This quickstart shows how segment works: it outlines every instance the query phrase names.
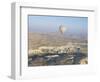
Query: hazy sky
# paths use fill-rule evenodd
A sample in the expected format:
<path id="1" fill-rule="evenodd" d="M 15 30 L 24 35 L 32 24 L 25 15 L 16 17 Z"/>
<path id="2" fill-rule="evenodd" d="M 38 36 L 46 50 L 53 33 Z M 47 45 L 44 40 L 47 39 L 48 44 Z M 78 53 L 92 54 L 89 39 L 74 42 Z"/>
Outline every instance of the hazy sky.
<path id="1" fill-rule="evenodd" d="M 28 15 L 28 27 L 29 25 L 28 29 L 29 27 L 29 32 L 58 32 L 59 30 L 59 26 L 62 25 L 63 25 L 67 28 L 66 33 L 78 34 L 82 33 L 83 34 L 87 34 L 88 22 L 88 18 L 86 17 L 75 17 L 65 16 L 67 17 L 61 16 L 34 16 L 30 15 L 29 17 Z"/>

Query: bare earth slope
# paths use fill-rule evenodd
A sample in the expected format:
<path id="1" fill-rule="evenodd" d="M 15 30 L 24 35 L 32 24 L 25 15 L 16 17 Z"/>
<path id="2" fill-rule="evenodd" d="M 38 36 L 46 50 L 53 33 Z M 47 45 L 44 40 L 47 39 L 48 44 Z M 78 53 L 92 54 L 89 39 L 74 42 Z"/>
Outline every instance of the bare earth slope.
<path id="1" fill-rule="evenodd" d="M 69 42 L 82 43 L 86 43 L 87 42 L 86 38 L 87 40 L 86 36 L 74 35 L 69 35 L 71 34 L 66 35 L 62 34 L 64 35 L 57 33 L 52 33 L 54 32 L 50 33 L 34 33 L 36 32 L 32 33 L 34 32 L 29 32 L 28 37 L 29 41 L 28 39 L 29 49 L 35 49 L 41 46 L 60 46 L 65 45 Z"/>

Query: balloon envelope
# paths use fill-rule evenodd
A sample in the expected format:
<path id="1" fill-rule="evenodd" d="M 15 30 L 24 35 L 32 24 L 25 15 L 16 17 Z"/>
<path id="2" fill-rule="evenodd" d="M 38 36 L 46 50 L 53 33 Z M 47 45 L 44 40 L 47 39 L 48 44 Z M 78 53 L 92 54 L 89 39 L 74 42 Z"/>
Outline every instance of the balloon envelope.
<path id="1" fill-rule="evenodd" d="M 62 25 L 60 27 L 59 25 L 59 30 L 62 34 L 66 31 L 66 27 Z"/>

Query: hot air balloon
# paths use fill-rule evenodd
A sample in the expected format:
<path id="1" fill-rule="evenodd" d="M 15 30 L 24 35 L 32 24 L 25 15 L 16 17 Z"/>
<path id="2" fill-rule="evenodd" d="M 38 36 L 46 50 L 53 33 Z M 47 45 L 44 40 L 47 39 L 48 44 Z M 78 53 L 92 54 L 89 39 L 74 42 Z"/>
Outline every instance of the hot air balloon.
<path id="1" fill-rule="evenodd" d="M 62 25 L 60 25 L 59 28 L 60 33 L 62 34 L 66 31 L 66 27 Z"/>

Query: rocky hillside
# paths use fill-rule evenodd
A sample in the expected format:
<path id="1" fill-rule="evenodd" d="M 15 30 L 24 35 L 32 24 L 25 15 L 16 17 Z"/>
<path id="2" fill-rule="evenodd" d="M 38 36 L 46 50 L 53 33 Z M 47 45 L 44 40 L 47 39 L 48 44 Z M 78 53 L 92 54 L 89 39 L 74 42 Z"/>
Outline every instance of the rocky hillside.
<path id="1" fill-rule="evenodd" d="M 80 43 L 78 42 L 84 43 L 82 42 L 86 43 L 88 41 L 86 39 L 88 38 L 85 36 L 75 35 L 67 34 L 67 35 L 56 33 L 34 33 L 36 32 L 32 33 L 34 32 L 29 32 L 28 37 L 29 41 L 28 39 L 29 49 L 35 49 L 41 46 L 61 46 L 65 45 L 69 42 L 73 42 Z"/>

